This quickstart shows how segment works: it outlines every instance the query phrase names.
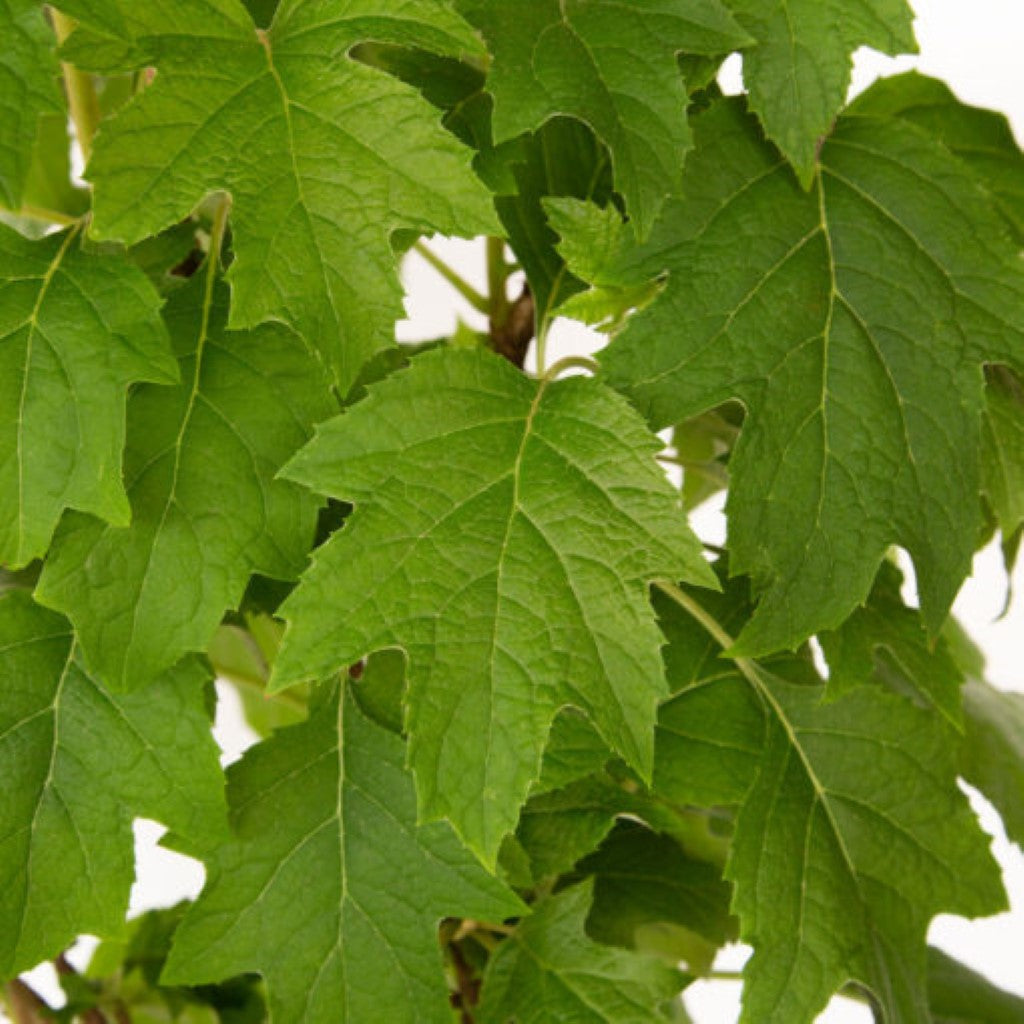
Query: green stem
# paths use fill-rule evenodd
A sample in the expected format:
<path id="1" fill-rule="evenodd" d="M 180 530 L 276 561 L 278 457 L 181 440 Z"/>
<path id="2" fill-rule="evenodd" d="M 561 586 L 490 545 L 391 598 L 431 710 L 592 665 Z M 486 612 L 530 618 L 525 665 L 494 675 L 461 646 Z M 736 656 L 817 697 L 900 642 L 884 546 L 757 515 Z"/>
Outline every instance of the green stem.
<path id="1" fill-rule="evenodd" d="M 421 241 L 417 241 L 413 247 L 414 251 L 454 288 L 473 308 L 485 315 L 489 312 L 488 300 L 459 274 L 440 258 Z"/>
<path id="2" fill-rule="evenodd" d="M 509 272 L 505 257 L 505 241 L 502 237 L 492 236 L 487 239 L 488 313 L 492 328 L 500 328 L 506 323 L 511 307 L 508 298 L 506 287 Z"/>
<path id="3" fill-rule="evenodd" d="M 726 651 L 734 645 L 734 640 L 715 618 L 694 599 L 674 583 L 663 581 L 656 581 L 654 585 L 673 600 L 701 625 L 710 636 Z M 759 694 L 765 691 L 756 663 L 745 658 L 736 658 L 732 660 L 737 668 L 754 687 Z"/>
<path id="4" fill-rule="evenodd" d="M 737 981 L 741 982 L 744 980 L 742 971 L 722 970 L 713 970 L 702 976 L 704 980 L 719 981 Z"/>
<path id="5" fill-rule="evenodd" d="M 65 61 L 62 65 L 62 70 L 67 93 L 69 111 L 83 159 L 87 164 L 91 155 L 93 139 L 101 117 L 99 103 L 91 75 L 78 69 Z M 63 43 L 75 28 L 77 22 L 56 10 L 52 10 L 53 24 L 58 43 Z"/>
<path id="6" fill-rule="evenodd" d="M 549 382 L 555 379 L 562 373 L 571 368 L 581 368 L 589 371 L 593 374 L 597 374 L 600 369 L 599 363 L 588 357 L 575 355 L 567 356 L 555 362 L 550 368 L 543 370 L 540 364 L 541 354 L 538 348 L 538 373 L 544 381 Z"/>

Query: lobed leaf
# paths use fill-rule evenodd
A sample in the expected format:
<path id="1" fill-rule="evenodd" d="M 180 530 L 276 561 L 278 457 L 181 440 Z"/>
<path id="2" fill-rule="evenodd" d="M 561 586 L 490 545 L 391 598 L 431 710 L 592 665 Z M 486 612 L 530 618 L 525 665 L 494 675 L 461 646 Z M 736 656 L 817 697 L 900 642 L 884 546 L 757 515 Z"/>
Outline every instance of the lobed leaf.
<path id="1" fill-rule="evenodd" d="M 448 816 L 472 848 L 492 862 L 535 778 L 552 719 L 565 703 L 585 711 L 611 749 L 646 776 L 651 769 L 656 701 L 664 692 L 659 635 L 645 594 L 651 578 L 685 576 L 714 586 L 713 577 L 653 456 L 659 445 L 623 400 L 591 379 L 533 382 L 497 356 L 481 351 L 447 350 L 417 356 L 411 368 L 370 389 L 370 397 L 325 426 L 285 470 L 288 477 L 357 506 L 344 529 L 324 546 L 281 612 L 289 624 L 271 683 L 276 689 L 325 674 L 381 648 L 401 646 L 408 657 L 407 729 L 421 812 L 427 819 Z"/>
<path id="2" fill-rule="evenodd" d="M 152 688 L 134 695 L 115 695 L 84 667 L 67 620 L 34 604 L 23 591 L 12 591 L 0 597 L 0 728 L 0 878 L 0 979 L 8 979 L 46 959 L 56 957 L 81 933 L 112 937 L 122 930 L 134 873 L 132 822 L 136 816 L 157 819 L 181 835 L 212 842 L 226 835 L 222 780 L 203 692 L 210 676 L 195 660 L 184 662 Z"/>
<path id="3" fill-rule="evenodd" d="M 499 920 L 526 910 L 511 892 L 486 873 L 443 823 L 417 827 L 412 783 L 403 766 L 404 746 L 400 739 L 363 716 L 352 697 L 339 689 L 305 724 L 286 729 L 249 751 L 229 773 L 229 799 L 236 838 L 218 846 L 206 844 L 207 886 L 180 926 L 163 977 L 164 982 L 198 984 L 216 981 L 244 972 L 259 971 L 267 981 L 274 1024 L 321 1024 L 385 1019 L 400 1024 L 447 1024 L 451 1020 L 436 927 L 446 915 Z"/>

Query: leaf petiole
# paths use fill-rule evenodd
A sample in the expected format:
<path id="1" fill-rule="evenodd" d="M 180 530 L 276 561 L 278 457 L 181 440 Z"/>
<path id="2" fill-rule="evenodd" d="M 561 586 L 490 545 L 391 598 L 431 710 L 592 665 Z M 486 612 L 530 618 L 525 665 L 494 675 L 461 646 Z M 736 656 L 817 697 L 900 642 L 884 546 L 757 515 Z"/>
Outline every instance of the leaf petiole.
<path id="1" fill-rule="evenodd" d="M 420 240 L 413 244 L 413 250 L 441 276 L 475 309 L 486 316 L 490 309 L 488 299 L 478 291 Z"/>

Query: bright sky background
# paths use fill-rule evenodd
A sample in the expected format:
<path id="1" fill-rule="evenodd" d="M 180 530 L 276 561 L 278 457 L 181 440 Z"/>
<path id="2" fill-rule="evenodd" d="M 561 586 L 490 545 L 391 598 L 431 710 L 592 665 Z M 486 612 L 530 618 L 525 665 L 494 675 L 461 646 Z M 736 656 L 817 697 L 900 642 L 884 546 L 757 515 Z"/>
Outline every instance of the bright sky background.
<path id="1" fill-rule="evenodd" d="M 945 80 L 963 101 L 1000 110 L 1009 116 L 1019 141 L 1024 143 L 1024 5 L 1020 0 L 914 0 L 921 56 L 893 60 L 865 50 L 856 55 L 853 90 L 865 89 L 875 77 L 913 68 Z M 929 938 L 955 956 L 983 971 L 1004 987 L 1024 994 L 1024 855 L 1008 843 L 995 814 L 978 799 L 984 825 L 995 837 L 994 851 L 1004 868 L 1014 911 L 976 923 L 944 916 L 934 922 Z M 974 577 L 966 585 L 954 609 L 987 654 L 990 680 L 1003 688 L 1024 691 L 1024 570 L 1016 574 L 1017 605 L 1001 620 L 1006 584 L 998 549 L 990 548 L 976 557 Z M 204 876 L 200 864 L 157 847 L 163 828 L 141 820 L 136 826 L 138 879 L 132 894 L 132 912 L 172 904 L 199 891 Z M 470 323 L 479 324 L 474 313 L 415 256 L 406 265 L 409 319 L 398 326 L 402 339 L 434 337 L 453 330 L 455 311 Z M 685 999 L 698 1024 L 733 1024 L 739 1014 L 739 984 L 699 983 L 689 990 Z M 227 761 L 235 759 L 254 738 L 243 723 L 237 701 L 229 690 L 223 690 L 217 730 Z M 437 239 L 431 247 L 481 289 L 485 290 L 483 250 L 479 244 Z M 603 342 L 579 325 L 561 321 L 552 332 L 549 360 L 570 352 L 593 352 Z M 871 1024 L 871 1014 L 863 1007 L 838 998 L 819 1019 L 819 1024 Z M 719 506 L 700 512 L 694 525 L 706 541 L 724 536 L 724 525 Z M 56 1002 L 56 987 L 51 968 L 43 966 L 29 977 L 42 994 Z M 724 951 L 717 966 L 723 969 L 739 968 L 749 953 L 740 946 Z M 730 92 L 740 88 L 741 66 L 735 58 L 723 74 L 723 86 Z M 83 964 L 95 943 L 85 939 L 72 958 Z"/>

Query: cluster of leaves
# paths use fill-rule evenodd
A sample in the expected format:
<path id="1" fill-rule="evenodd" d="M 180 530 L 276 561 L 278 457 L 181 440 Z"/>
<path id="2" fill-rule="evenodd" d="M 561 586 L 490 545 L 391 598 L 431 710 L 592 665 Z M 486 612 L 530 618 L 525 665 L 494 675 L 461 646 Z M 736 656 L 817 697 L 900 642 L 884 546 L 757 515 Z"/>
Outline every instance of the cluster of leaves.
<path id="1" fill-rule="evenodd" d="M 868 1003 L 880 1021 L 1021 1021 L 1024 1005 L 925 944 L 935 914 L 991 915 L 1006 903 L 998 871 L 956 778 L 989 796 L 1015 842 L 1024 842 L 1024 703 L 985 684 L 979 655 L 946 616 L 977 549 L 999 531 L 1011 566 L 1024 522 L 1024 158 L 1001 117 L 963 105 L 941 83 L 912 74 L 883 81 L 844 107 L 853 49 L 913 50 L 912 15 L 904 0 L 633 0 L 58 0 L 0 0 L 0 943 L 0 977 L 17 1020 L 296 1022 L 641 1022 L 685 1018 L 678 993 L 737 938 L 755 948 L 744 975 L 744 1021 L 810 1022 L 839 989 Z M 431 233 L 488 237 L 488 295 L 439 267 L 490 326 L 404 350 L 393 343 L 403 254 Z M 126 923 L 134 817 L 166 825 L 165 845 L 203 861 L 207 884 L 195 903 Z M 223 775 L 211 731 L 215 673 L 236 686 L 261 741 Z M 595 365 L 575 357 L 545 366 L 546 336 L 556 313 L 601 326 L 612 338 Z M 712 555 L 690 530 L 685 512 L 727 487 L 728 547 Z M 17 976 L 47 958 L 61 966 L 69 1005 L 53 1012 Z M 741 51 L 748 95 L 727 100 L 714 83 L 722 60 Z M 61 951 L 84 932 L 105 940 L 85 974 L 71 973 Z M 904 603 L 894 544 L 914 559 L 921 611 Z M 86 160 L 84 186 L 70 175 L 71 142 Z M 528 283 L 516 300 L 507 291 L 516 267 Z M 534 341 L 537 373 L 522 369 Z"/>

